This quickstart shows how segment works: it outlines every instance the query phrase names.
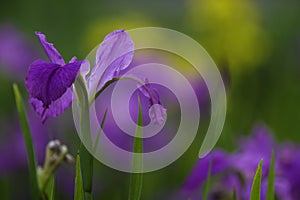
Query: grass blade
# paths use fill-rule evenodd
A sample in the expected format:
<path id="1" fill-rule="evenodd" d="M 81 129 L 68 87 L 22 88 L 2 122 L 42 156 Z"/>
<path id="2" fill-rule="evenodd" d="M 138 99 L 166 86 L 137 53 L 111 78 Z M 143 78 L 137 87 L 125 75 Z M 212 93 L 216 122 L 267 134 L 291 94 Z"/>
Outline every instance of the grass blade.
<path id="1" fill-rule="evenodd" d="M 139 200 L 141 199 L 141 195 L 143 178 L 143 173 L 132 173 L 131 175 L 130 184 L 129 195 L 128 199 L 131 200 Z M 140 102 L 140 98 L 138 98 L 138 120 L 137 124 L 135 137 L 134 140 L 134 146 L 133 151 L 136 153 L 143 153 L 143 139 L 141 138 L 142 134 L 142 128 L 143 124 L 141 103 Z M 133 159 L 133 168 L 138 169 L 138 171 L 141 171 L 143 163 L 142 156 L 140 156 L 135 159 Z M 137 171 L 135 170 L 134 170 L 132 171 Z"/>
<path id="2" fill-rule="evenodd" d="M 250 196 L 250 200 L 260 200 L 261 181 L 262 173 L 262 161 L 264 160 L 260 160 L 260 161 L 257 168 L 252 184 L 251 192 Z"/>
<path id="3" fill-rule="evenodd" d="M 270 167 L 269 167 L 268 184 L 267 192 L 266 196 L 266 200 L 274 200 L 274 190 L 275 174 L 275 168 L 274 164 L 275 166 L 274 155 L 274 151 L 272 151 Z"/>
<path id="4" fill-rule="evenodd" d="M 210 159 L 208 171 L 207 177 L 204 187 L 203 200 L 207 200 L 208 198 L 209 191 L 210 187 L 211 176 L 211 172 L 213 159 L 213 154 Z"/>
<path id="5" fill-rule="evenodd" d="M 32 138 L 28 122 L 24 105 L 23 99 L 20 93 L 18 86 L 14 83 L 13 88 L 15 96 L 16 105 L 17 107 L 20 124 L 22 132 L 26 147 L 28 158 L 29 169 L 31 186 L 32 188 L 32 198 L 38 200 L 40 195 L 38 186 L 37 171 L 36 159 L 34 149 Z"/>
<path id="6" fill-rule="evenodd" d="M 80 147 L 80 148 L 79 148 L 81 172 L 82 175 L 83 187 L 85 193 L 86 199 L 91 199 L 92 188 L 93 170 L 93 158 L 92 156 L 81 142 Z"/>
<path id="7" fill-rule="evenodd" d="M 74 200 L 84 200 L 84 192 L 83 188 L 82 177 L 80 163 L 80 156 L 78 153 L 76 161 L 76 172 L 75 183 L 74 196 Z"/>

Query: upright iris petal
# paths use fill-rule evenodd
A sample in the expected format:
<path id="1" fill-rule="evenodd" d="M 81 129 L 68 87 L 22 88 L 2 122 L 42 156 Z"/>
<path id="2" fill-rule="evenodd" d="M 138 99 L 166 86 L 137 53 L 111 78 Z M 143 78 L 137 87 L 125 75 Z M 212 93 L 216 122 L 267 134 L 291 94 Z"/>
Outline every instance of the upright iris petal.
<path id="1" fill-rule="evenodd" d="M 117 76 L 120 71 L 127 68 L 131 62 L 134 54 L 134 44 L 127 32 L 123 30 L 116 30 L 105 37 L 103 41 L 100 45 L 97 51 L 95 63 L 88 81 L 89 91 L 90 95 L 92 95 L 99 90 L 104 86 L 106 82 L 112 79 Z"/>
<path id="2" fill-rule="evenodd" d="M 76 61 L 76 57 L 73 57 L 69 63 L 65 64 L 64 60 L 57 50 L 54 48 L 53 44 L 47 42 L 45 35 L 37 31 L 36 33 L 50 61 L 51 62 L 47 62 L 42 60 L 37 60 L 33 62 L 30 66 L 25 82 L 27 89 L 30 94 L 30 101 L 35 111 L 41 118 L 44 123 L 47 118 L 56 116 L 62 113 L 65 109 L 69 107 L 72 101 L 72 92 L 70 88 L 74 82 L 76 78 L 81 65 L 83 61 Z"/>

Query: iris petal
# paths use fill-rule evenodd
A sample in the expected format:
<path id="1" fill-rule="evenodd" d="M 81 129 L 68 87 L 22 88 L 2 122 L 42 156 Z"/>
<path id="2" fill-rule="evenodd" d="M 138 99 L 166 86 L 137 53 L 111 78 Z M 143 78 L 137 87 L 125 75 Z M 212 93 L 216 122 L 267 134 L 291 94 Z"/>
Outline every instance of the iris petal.
<path id="1" fill-rule="evenodd" d="M 49 82 L 50 77 L 51 77 L 56 70 L 60 67 L 58 64 L 47 62 L 41 60 L 37 60 L 31 64 L 25 82 L 27 88 L 29 92 L 31 97 L 35 98 L 43 102 L 43 104 L 48 105 L 55 99 L 53 99 L 49 98 L 48 94 L 47 89 Z"/>
<path id="2" fill-rule="evenodd" d="M 127 32 L 123 30 L 118 30 L 108 34 L 100 45 L 97 51 L 96 57 L 95 64 L 94 68 L 92 70 L 91 75 L 89 79 L 89 93 L 95 92 L 101 88 L 105 83 L 113 78 L 117 74 L 122 70 L 126 68 L 131 62 L 133 57 L 134 51 L 134 44 Z"/>
<path id="3" fill-rule="evenodd" d="M 69 88 L 60 98 L 55 101 L 51 102 L 51 103 L 47 109 L 44 108 L 43 103 L 43 102 L 35 98 L 30 97 L 30 102 L 32 105 L 35 111 L 42 120 L 43 124 L 45 122 L 47 118 L 51 117 L 55 117 L 61 114 L 62 113 L 71 105 L 73 96 L 72 92 L 73 91 Z"/>
<path id="4" fill-rule="evenodd" d="M 50 105 L 52 101 L 55 101 L 63 95 L 66 91 L 74 82 L 79 70 L 82 61 L 67 64 L 61 68 L 59 65 L 47 62 L 40 60 L 38 60 L 31 64 L 25 83 L 31 97 L 35 98 L 43 102 L 43 105 L 46 109 Z"/>
<path id="5" fill-rule="evenodd" d="M 65 64 L 64 60 L 58 51 L 57 51 L 52 43 L 47 42 L 46 37 L 45 35 L 40 32 L 36 32 L 37 37 L 38 36 L 41 43 L 47 55 L 51 62 L 62 66 L 63 65 Z"/>

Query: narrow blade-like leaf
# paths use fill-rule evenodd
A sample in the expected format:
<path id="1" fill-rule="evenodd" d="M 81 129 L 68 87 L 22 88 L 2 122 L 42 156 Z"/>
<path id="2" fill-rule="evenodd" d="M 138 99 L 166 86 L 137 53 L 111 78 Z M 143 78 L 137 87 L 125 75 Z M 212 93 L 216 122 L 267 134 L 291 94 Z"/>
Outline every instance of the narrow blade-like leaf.
<path id="1" fill-rule="evenodd" d="M 32 190 L 32 198 L 38 200 L 40 195 L 38 186 L 37 171 L 36 167 L 37 167 L 36 163 L 36 159 L 34 149 L 33 140 L 32 142 L 32 137 L 29 126 L 24 105 L 23 99 L 20 93 L 18 86 L 14 83 L 13 88 L 15 96 L 16 105 L 17 107 L 20 124 L 26 148 L 28 157 L 29 170 L 30 174 L 30 178 Z"/>
<path id="2" fill-rule="evenodd" d="M 80 163 L 80 156 L 78 153 L 76 161 L 76 172 L 75 183 L 74 196 L 74 200 L 84 200 L 84 192 L 83 188 L 82 177 Z"/>
<path id="3" fill-rule="evenodd" d="M 275 174 L 275 168 L 274 164 L 275 166 L 274 155 L 274 151 L 272 151 L 270 167 L 269 167 L 268 184 L 267 192 L 266 196 L 266 200 L 274 200 L 274 190 Z"/>
<path id="4" fill-rule="evenodd" d="M 128 200 L 139 200 L 141 199 L 141 195 L 143 178 L 143 173 L 132 173 L 131 176 L 130 183 L 129 196 Z M 134 140 L 134 147 L 133 149 L 134 153 L 139 153 L 142 155 L 143 151 L 143 146 L 142 131 L 143 122 L 142 115 L 142 109 L 140 101 L 140 98 L 138 98 L 138 118 L 135 137 Z M 134 157 L 135 158 L 133 158 L 132 166 L 134 170 L 132 171 L 142 171 L 143 164 L 143 160 L 142 156 Z"/>
<path id="5" fill-rule="evenodd" d="M 237 189 L 234 189 L 233 194 L 233 195 L 232 199 L 235 200 L 237 199 L 236 190 Z"/>
<path id="6" fill-rule="evenodd" d="M 264 160 L 261 160 L 258 165 L 254 178 L 252 184 L 251 192 L 250 196 L 250 200 L 260 200 L 261 183 L 262 171 L 262 161 Z"/>

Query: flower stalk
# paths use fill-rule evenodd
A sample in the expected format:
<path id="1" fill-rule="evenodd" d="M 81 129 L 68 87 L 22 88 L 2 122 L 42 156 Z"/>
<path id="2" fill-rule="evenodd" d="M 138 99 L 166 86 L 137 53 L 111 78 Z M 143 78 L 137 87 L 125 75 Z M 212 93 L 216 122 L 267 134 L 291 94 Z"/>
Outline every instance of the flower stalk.
<path id="1" fill-rule="evenodd" d="M 45 191 L 49 182 L 49 181 L 54 174 L 57 168 L 64 162 L 68 163 L 72 163 L 74 161 L 73 157 L 69 154 L 68 153 L 68 149 L 66 145 L 62 145 L 59 140 L 53 140 L 48 143 L 46 150 L 46 155 L 44 165 L 43 167 L 39 166 L 37 170 L 39 188 L 42 194 L 45 194 Z"/>

